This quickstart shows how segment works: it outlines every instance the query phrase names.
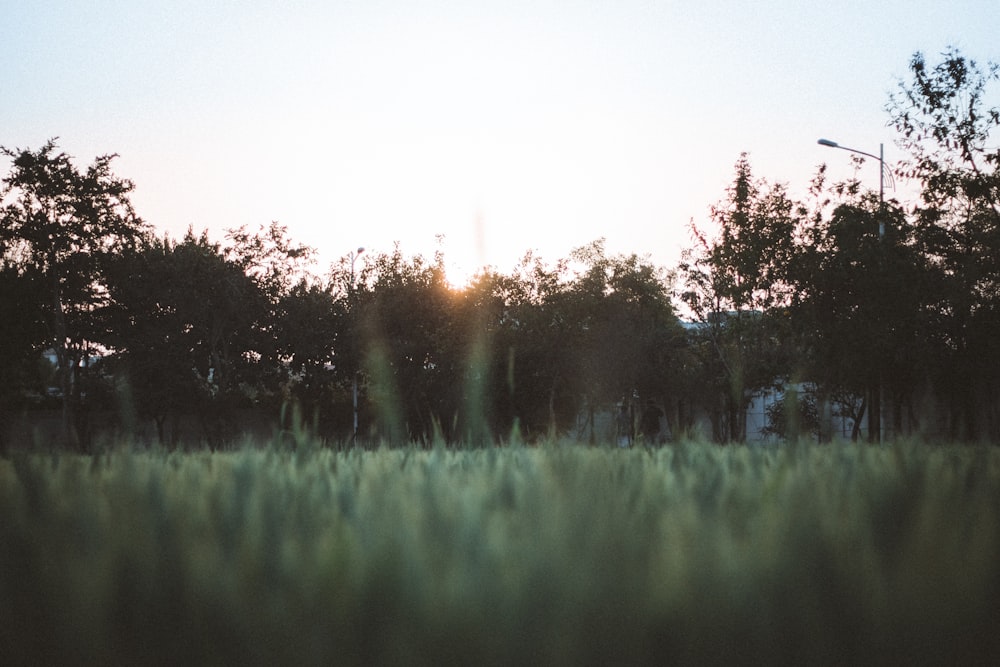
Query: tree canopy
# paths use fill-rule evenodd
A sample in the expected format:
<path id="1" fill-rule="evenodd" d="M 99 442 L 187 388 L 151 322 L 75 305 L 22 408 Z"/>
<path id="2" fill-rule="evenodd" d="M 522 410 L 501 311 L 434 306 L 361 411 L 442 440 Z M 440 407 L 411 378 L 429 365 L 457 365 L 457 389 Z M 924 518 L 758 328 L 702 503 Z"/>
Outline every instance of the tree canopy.
<path id="1" fill-rule="evenodd" d="M 181 240 L 155 236 L 129 203 L 133 184 L 110 171 L 114 155 L 100 156 L 83 171 L 51 140 L 37 150 L 1 148 L 13 163 L 0 188 L 0 340 L 7 355 L 0 362 L 2 414 L 60 402 L 63 443 L 86 448 L 98 413 L 126 432 L 153 426 L 152 439 L 171 444 L 187 432 L 211 445 L 229 443 L 256 413 L 282 429 L 313 428 L 333 443 L 353 443 L 356 394 L 359 437 L 365 442 L 484 443 L 569 435 L 594 442 L 602 414 L 630 415 L 632 430 L 639 405 L 655 405 L 677 432 L 704 426 L 721 443 L 747 440 L 747 408 L 764 393 L 785 390 L 791 398 L 784 410 L 772 409 L 770 432 L 790 437 L 806 427 L 827 441 L 837 414 L 850 421 L 856 439 L 865 420 L 872 440 L 888 434 L 933 434 L 966 441 L 1000 440 L 1000 110 L 991 106 L 1000 72 L 949 49 L 935 63 L 917 53 L 886 107 L 905 157 L 895 168 L 896 175 L 920 184 L 919 202 L 887 200 L 855 178 L 831 184 L 821 166 L 803 199 L 795 199 L 789 186 L 756 176 L 748 154 L 738 156 L 731 185 L 702 224 L 691 224 L 692 242 L 678 266 L 666 270 L 637 255 L 609 255 L 601 238 L 550 264 L 529 253 L 508 273 L 485 267 L 465 288 L 448 284 L 443 255 L 406 257 L 401 250 L 350 254 L 317 275 L 313 250 L 293 241 L 280 223 L 230 230 L 222 242 L 190 229 Z M 42 354 L 48 349 L 56 363 L 48 370 Z"/>
<path id="2" fill-rule="evenodd" d="M 58 152 L 53 139 L 36 151 L 0 147 L 0 151 L 12 159 L 12 168 L 0 186 L 0 258 L 20 277 L 43 285 L 44 296 L 41 306 L 45 328 L 44 344 L 52 348 L 57 360 L 58 383 L 63 403 L 63 439 L 76 446 L 86 431 L 75 420 L 85 415 L 77 410 L 83 395 L 84 369 L 95 350 L 93 346 L 103 333 L 102 310 L 108 305 L 106 272 L 110 258 L 137 245 L 149 229 L 135 213 L 128 197 L 134 184 L 113 174 L 110 165 L 115 155 L 100 156 L 84 171 L 77 168 L 68 154 Z M 24 318 L 29 327 L 34 317 Z"/>

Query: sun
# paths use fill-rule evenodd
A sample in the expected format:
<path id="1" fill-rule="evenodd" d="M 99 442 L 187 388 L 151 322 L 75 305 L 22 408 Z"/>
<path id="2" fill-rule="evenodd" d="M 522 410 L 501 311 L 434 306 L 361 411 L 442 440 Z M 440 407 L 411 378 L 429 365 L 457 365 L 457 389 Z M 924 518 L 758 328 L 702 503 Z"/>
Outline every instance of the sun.
<path id="1" fill-rule="evenodd" d="M 445 265 L 445 275 L 448 286 L 455 291 L 461 291 L 470 286 L 477 274 L 481 272 L 483 267 L 473 265 L 472 263 L 460 260 L 454 261 L 450 260 L 446 260 Z"/>

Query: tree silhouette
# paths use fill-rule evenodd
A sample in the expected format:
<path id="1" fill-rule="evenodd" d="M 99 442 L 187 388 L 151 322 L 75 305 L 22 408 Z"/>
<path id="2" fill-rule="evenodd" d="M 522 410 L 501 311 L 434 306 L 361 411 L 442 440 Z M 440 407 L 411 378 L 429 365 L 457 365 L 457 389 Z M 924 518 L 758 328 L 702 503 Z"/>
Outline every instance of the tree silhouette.
<path id="1" fill-rule="evenodd" d="M 898 89 L 891 97 L 887 109 L 900 136 L 899 145 L 910 155 L 901 167 L 903 174 L 921 181 L 921 201 L 915 211 L 915 243 L 935 274 L 929 284 L 927 322 L 934 332 L 933 353 L 929 358 L 937 393 L 948 405 L 947 425 L 950 436 L 970 440 L 981 438 L 1000 439 L 1000 302 L 1000 148 L 995 144 L 1000 127 L 1000 107 L 986 105 L 1000 80 L 1000 65 L 990 63 L 985 68 L 950 47 L 936 64 L 930 64 L 920 52 L 911 58 L 909 79 L 900 81 Z"/>
<path id="2" fill-rule="evenodd" d="M 46 292 L 45 318 L 47 329 L 47 344 L 54 350 L 57 360 L 58 383 L 63 405 L 63 440 L 73 446 L 86 447 L 88 434 L 85 424 L 76 420 L 86 415 L 78 409 L 84 393 L 82 389 L 87 363 L 97 351 L 93 344 L 100 336 L 99 310 L 108 304 L 105 272 L 109 259 L 140 242 L 148 228 L 136 215 L 129 200 L 133 185 L 130 181 L 116 177 L 109 166 L 115 155 L 100 156 L 84 171 L 78 170 L 68 155 L 57 151 L 55 140 L 50 140 L 38 150 L 0 148 L 12 161 L 12 170 L 2 181 L 0 201 L 6 202 L 0 214 L 0 240 L 6 261 L 14 261 L 24 273 L 36 276 L 44 283 Z"/>
<path id="3" fill-rule="evenodd" d="M 113 265 L 113 280 L 109 281 L 109 292 L 114 301 L 114 328 L 106 343 L 116 351 L 111 361 L 141 418 L 154 418 L 161 441 L 165 438 L 164 425 L 167 419 L 179 420 L 182 416 L 197 415 L 202 426 L 202 436 L 213 444 L 223 441 L 233 408 L 247 402 L 247 392 L 256 380 L 253 327 L 262 319 L 264 299 L 254 281 L 235 263 L 225 258 L 219 244 L 211 242 L 205 233 L 197 237 L 190 229 L 181 242 L 155 238 L 140 248 L 122 253 Z"/>
<path id="4" fill-rule="evenodd" d="M 791 350 L 779 342 L 783 314 L 792 297 L 787 272 L 796 252 L 796 231 L 800 224 L 801 212 L 781 185 L 769 185 L 753 176 L 748 156 L 744 153 L 736 163 L 736 175 L 725 199 L 712 209 L 712 219 L 719 233 L 713 238 L 692 225 L 695 247 L 686 251 L 679 267 L 682 281 L 681 298 L 699 321 L 693 332 L 694 346 L 701 360 L 706 381 L 716 396 L 709 400 L 715 438 L 722 441 L 743 441 L 746 437 L 746 411 L 753 396 L 791 373 L 787 360 L 780 357 Z"/>

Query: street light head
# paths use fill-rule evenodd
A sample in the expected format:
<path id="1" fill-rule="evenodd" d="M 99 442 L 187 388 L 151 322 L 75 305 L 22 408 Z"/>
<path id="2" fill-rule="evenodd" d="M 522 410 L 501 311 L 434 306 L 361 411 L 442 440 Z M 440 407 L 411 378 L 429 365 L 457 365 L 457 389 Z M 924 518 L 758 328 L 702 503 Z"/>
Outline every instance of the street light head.
<path id="1" fill-rule="evenodd" d="M 363 247 L 358 247 L 356 251 L 357 256 L 358 255 L 362 254 L 365 250 L 365 248 Z"/>
<path id="2" fill-rule="evenodd" d="M 822 138 L 821 138 L 816 142 L 820 145 L 837 148 L 839 145 L 837 142 Z"/>

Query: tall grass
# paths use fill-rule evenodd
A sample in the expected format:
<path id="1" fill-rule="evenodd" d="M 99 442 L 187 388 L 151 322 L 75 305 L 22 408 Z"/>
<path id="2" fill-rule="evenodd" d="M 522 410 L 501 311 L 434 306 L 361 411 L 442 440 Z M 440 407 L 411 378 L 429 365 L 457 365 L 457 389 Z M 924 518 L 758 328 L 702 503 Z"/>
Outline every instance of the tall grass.
<path id="1" fill-rule="evenodd" d="M 0 656 L 2 664 L 554 664 L 736 663 L 799 664 L 988 664 L 1000 657 L 1000 451 L 947 446 L 727 448 L 691 443 L 653 450 L 623 450 L 564 445 L 457 451 L 402 449 L 336 452 L 301 445 L 297 448 L 189 453 L 111 451 L 94 457 L 26 455 L 0 461 Z"/>

